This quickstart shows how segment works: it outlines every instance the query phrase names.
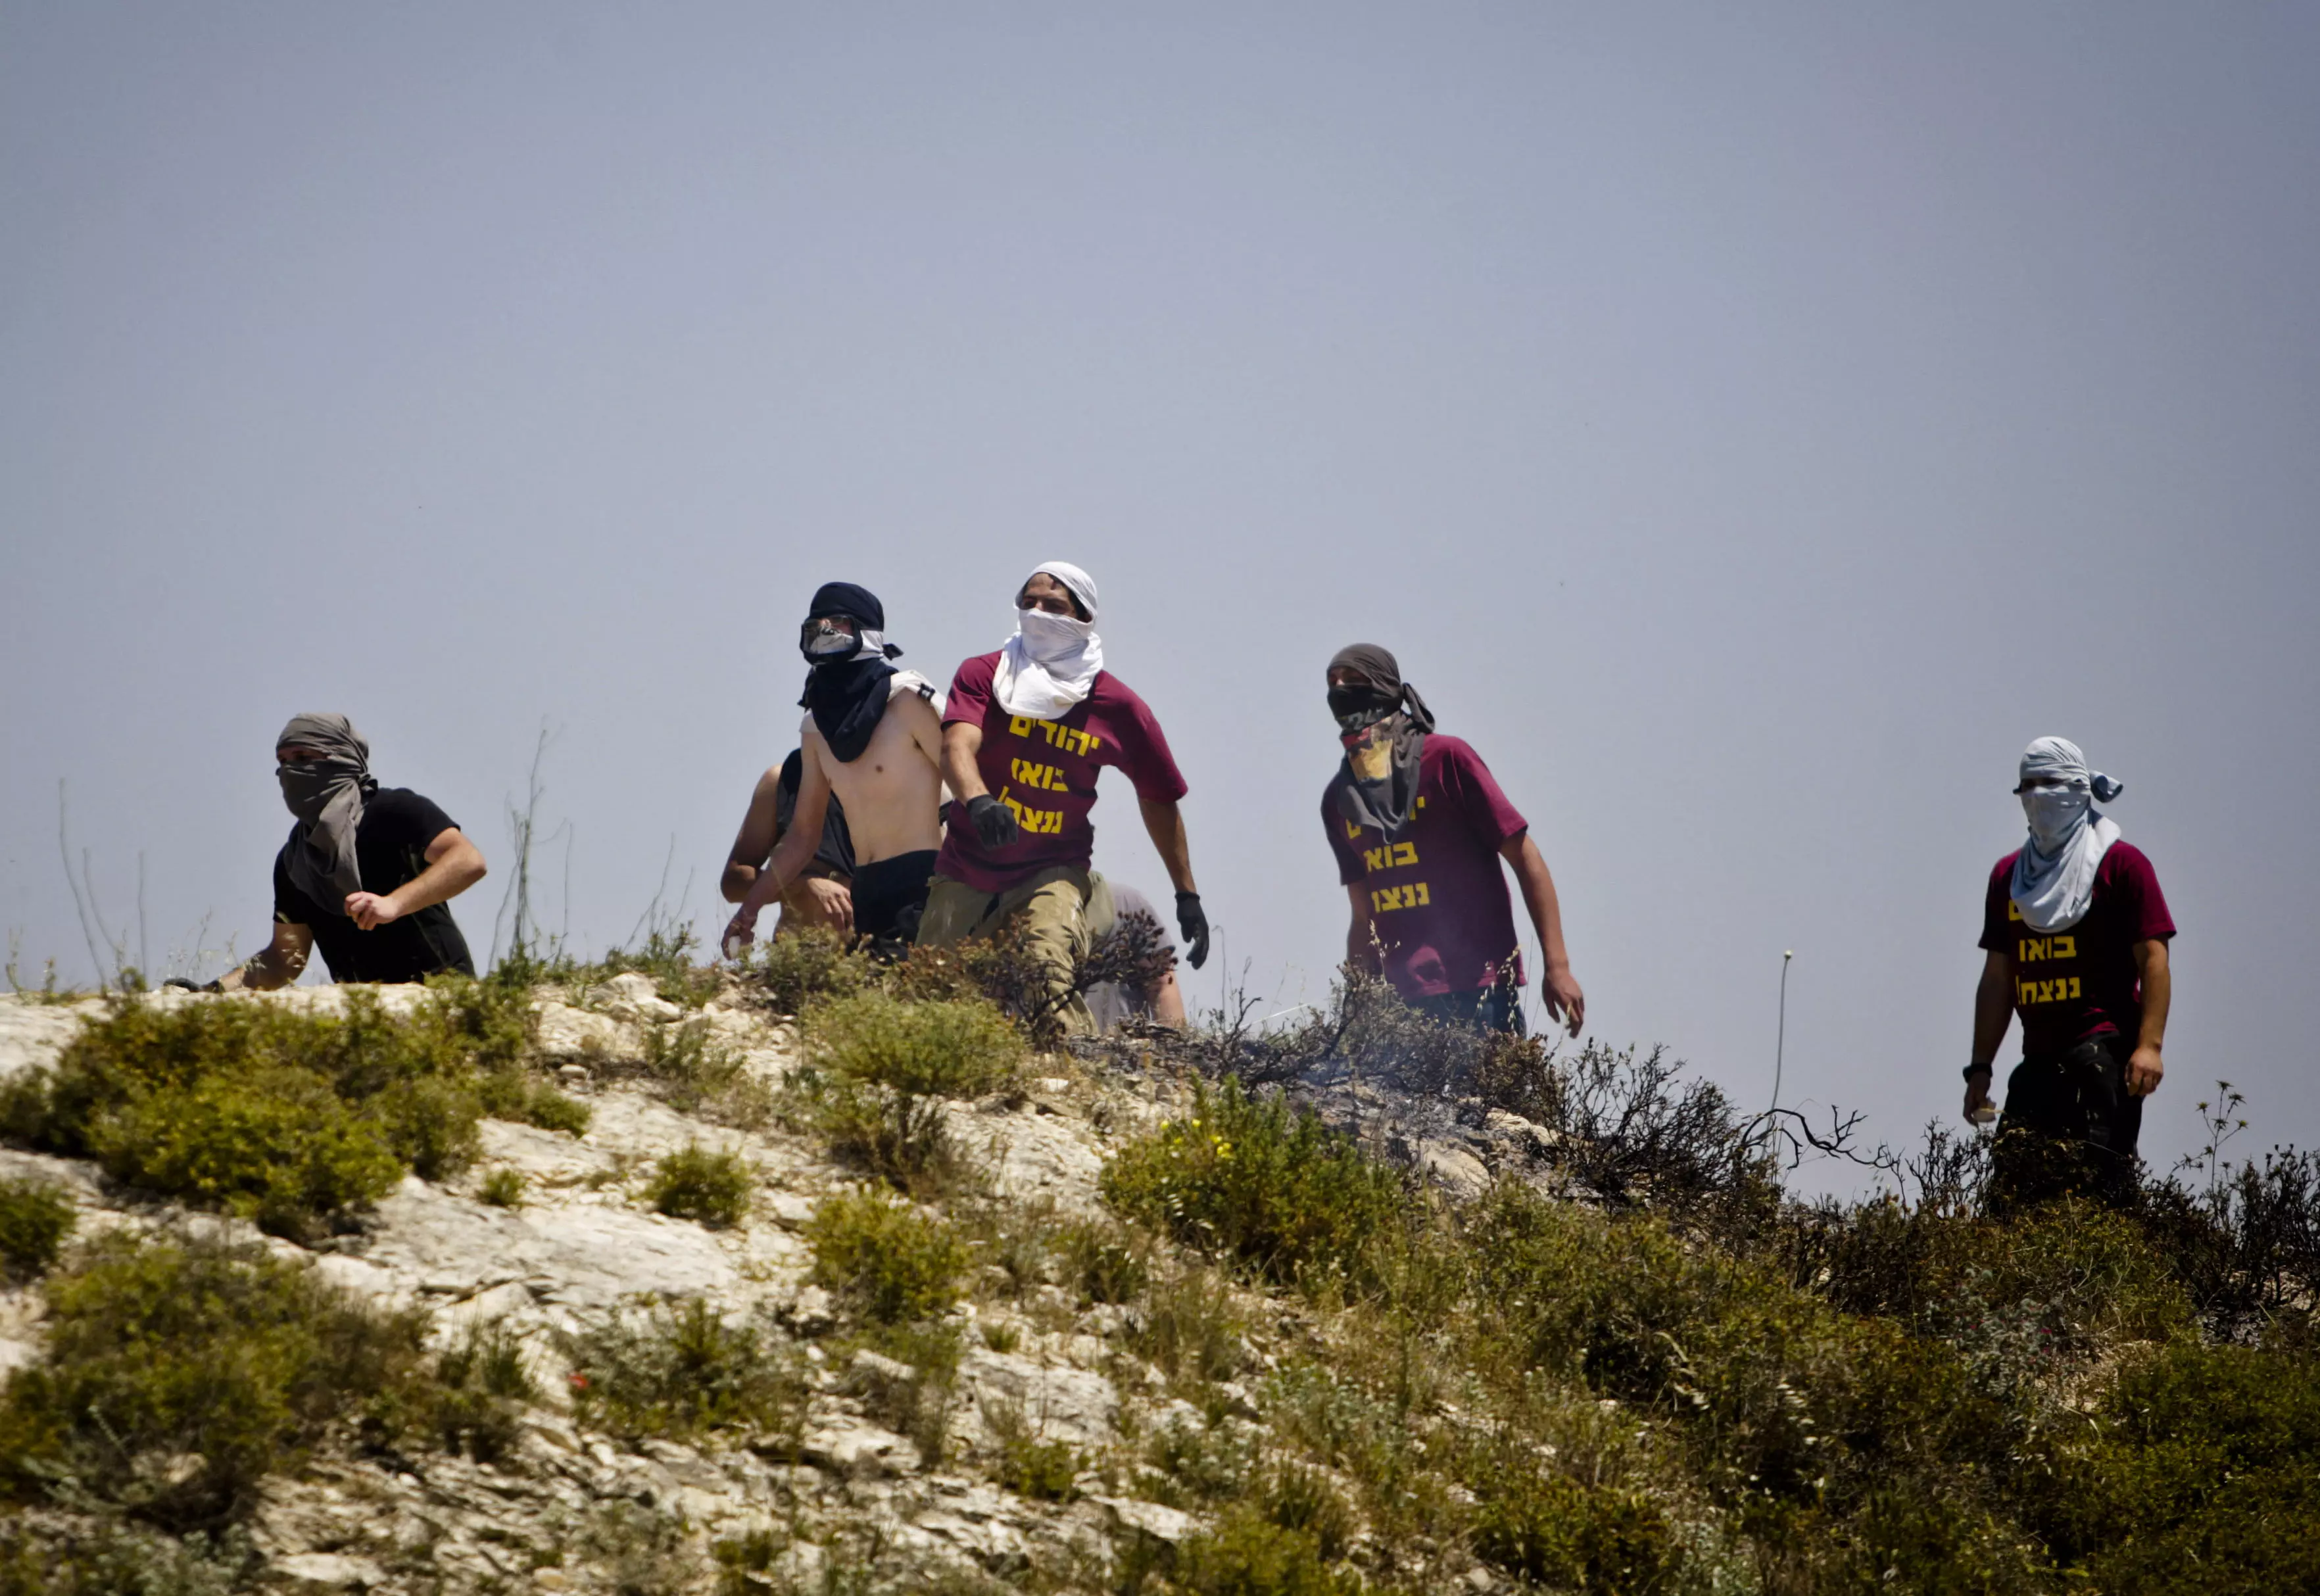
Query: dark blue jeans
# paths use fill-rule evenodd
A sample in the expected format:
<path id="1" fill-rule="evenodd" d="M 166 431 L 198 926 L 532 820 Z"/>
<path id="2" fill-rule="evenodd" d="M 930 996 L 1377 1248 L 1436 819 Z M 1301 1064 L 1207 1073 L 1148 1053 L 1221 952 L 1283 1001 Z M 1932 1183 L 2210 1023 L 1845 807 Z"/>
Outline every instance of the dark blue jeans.
<path id="1" fill-rule="evenodd" d="M 2128 1039 L 2115 1033 L 2092 1037 L 2062 1052 L 2025 1058 L 2008 1077 L 2004 1111 L 1993 1152 L 1994 1204 L 2000 1208 L 2027 1206 L 2076 1192 L 2117 1205 L 2131 1199 L 2134 1187 L 2136 1154 L 2143 1102 L 2126 1089 L 2126 1065 L 2133 1047 Z"/>

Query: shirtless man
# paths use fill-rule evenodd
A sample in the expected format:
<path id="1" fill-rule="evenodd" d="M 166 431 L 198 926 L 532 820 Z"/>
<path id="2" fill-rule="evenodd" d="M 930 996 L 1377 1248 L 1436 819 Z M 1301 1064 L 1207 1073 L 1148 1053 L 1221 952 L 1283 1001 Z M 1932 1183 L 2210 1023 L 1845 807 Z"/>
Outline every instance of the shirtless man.
<path id="1" fill-rule="evenodd" d="M 887 663 L 902 651 L 884 641 L 883 607 L 875 595 L 856 585 L 832 583 L 818 590 L 801 631 L 801 647 L 811 667 L 802 703 L 810 712 L 801 729 L 802 778 L 793 822 L 746 893 L 721 940 L 729 957 L 754 941 L 757 918 L 808 866 L 820 842 L 833 792 L 846 812 L 855 863 L 850 890 L 853 928 L 863 938 L 892 942 L 915 939 L 940 840 L 941 730 L 937 690 L 926 678 Z"/>

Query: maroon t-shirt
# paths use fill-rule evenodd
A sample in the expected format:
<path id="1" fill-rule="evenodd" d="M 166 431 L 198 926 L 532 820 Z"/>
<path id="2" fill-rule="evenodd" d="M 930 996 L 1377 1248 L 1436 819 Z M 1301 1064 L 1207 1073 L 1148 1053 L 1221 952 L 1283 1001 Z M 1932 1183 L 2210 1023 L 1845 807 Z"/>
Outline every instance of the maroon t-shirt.
<path id="1" fill-rule="evenodd" d="M 1421 753 L 1418 786 L 1409 818 L 1394 839 L 1348 820 L 1338 801 L 1339 788 L 1351 779 L 1342 765 L 1322 796 L 1321 816 L 1345 884 L 1364 884 L 1378 935 L 1385 947 L 1385 974 L 1404 998 L 1436 996 L 1490 987 L 1506 965 L 1518 985 L 1525 977 L 1499 848 L 1528 828 L 1471 746 L 1455 737 L 1429 732 Z"/>
<path id="2" fill-rule="evenodd" d="M 1059 719 L 1046 721 L 1010 715 L 992 692 L 997 651 L 962 662 L 950 685 L 943 723 L 974 723 L 983 730 L 977 767 L 991 793 L 1014 811 L 1024 833 L 1016 842 L 994 853 L 984 848 L 961 803 L 948 804 L 947 834 L 936 866 L 938 873 L 980 891 L 1001 892 L 1041 868 L 1059 865 L 1085 867 L 1092 860 L 1096 776 L 1101 768 L 1112 766 L 1126 771 L 1139 798 L 1175 802 L 1188 791 L 1159 726 L 1143 700 L 1108 672 L 1099 672 L 1087 697 Z"/>
<path id="3" fill-rule="evenodd" d="M 2171 938 L 2177 931 L 2153 870 L 2142 852 L 2122 839 L 2107 848 L 2098 869 L 2090 908 L 2069 931 L 2035 934 L 2011 900 L 2009 887 L 2017 853 L 1999 859 L 1988 883 L 1981 948 L 2006 954 L 2012 964 L 2016 1006 L 2023 1026 L 2025 1057 L 2040 1057 L 2060 1053 L 2093 1036 L 2114 1033 L 2134 1039 L 2139 1033 L 2141 1009 L 2139 977 L 2131 949 L 2137 940 Z"/>

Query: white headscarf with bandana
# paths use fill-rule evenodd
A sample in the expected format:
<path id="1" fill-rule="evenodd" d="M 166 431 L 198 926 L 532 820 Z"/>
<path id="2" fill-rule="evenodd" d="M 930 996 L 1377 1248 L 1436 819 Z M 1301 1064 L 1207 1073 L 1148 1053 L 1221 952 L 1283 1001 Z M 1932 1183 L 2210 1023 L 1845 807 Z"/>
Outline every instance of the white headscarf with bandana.
<path id="1" fill-rule="evenodd" d="M 2090 771 L 2079 746 L 2064 739 L 2043 736 L 2028 745 L 2018 769 L 2022 784 L 2035 776 L 2062 779 L 2064 786 L 2021 787 L 2019 793 L 2029 825 L 2029 835 L 2016 861 L 2009 885 L 2010 897 L 2031 929 L 2043 935 L 2076 926 L 2089 910 L 2100 862 L 2122 833 L 2116 822 L 2090 809 L 2096 799 L 2107 803 L 2123 791 L 2123 784 L 2101 773 Z"/>
<path id="2" fill-rule="evenodd" d="M 1103 664 L 1101 640 L 1094 629 L 1098 603 L 1096 585 L 1083 569 L 1065 562 L 1047 562 L 1037 567 L 1030 576 L 1049 575 L 1074 595 L 1087 620 L 1019 607 L 1017 631 L 1001 650 L 994 670 L 993 693 L 1009 714 L 1049 721 L 1062 716 L 1087 697 Z"/>

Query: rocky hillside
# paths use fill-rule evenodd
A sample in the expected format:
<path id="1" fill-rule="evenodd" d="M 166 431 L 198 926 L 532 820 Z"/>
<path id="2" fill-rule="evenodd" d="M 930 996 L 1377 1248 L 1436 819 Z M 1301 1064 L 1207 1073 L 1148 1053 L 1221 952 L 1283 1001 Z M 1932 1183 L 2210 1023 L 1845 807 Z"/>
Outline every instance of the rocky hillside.
<path id="1" fill-rule="evenodd" d="M 0 1591 L 1320 1591 L 2056 1589 L 2094 1566 L 2118 1590 L 2154 1588 L 2151 1548 L 2225 1524 L 2241 1572 L 2311 1563 L 2265 1527 L 2320 1500 L 2281 1471 L 2320 1437 L 2320 1391 L 2290 1284 L 2229 1331 L 2125 1222 L 2083 1212 L 2002 1229 L 1962 1213 L 1953 1191 L 1808 1223 L 1718 1099 L 1606 1055 L 1487 1050 L 1346 1005 L 1293 1038 L 1147 1035 L 1041 1052 L 982 997 L 812 959 L 754 977 L 564 970 L 533 988 L 0 1002 L 0 1231 L 13 1283 L 0 1296 L 0 1439 L 9 1494 Z M 2209 1487 L 2142 1484 L 2143 1545 L 2127 1552 L 2085 1510 L 2166 1462 L 2147 1447 L 2121 1461 L 2116 1403 L 2214 1403 L 2218 1390 L 2272 1427 L 2240 1463 L 2254 1497 L 2219 1508 Z"/>

